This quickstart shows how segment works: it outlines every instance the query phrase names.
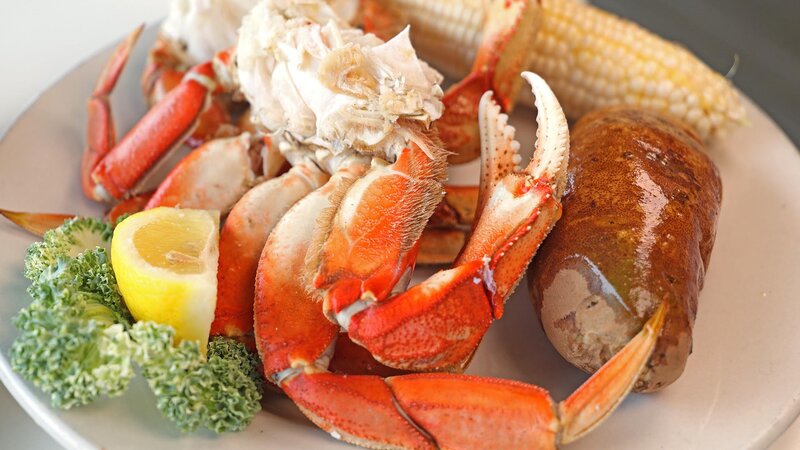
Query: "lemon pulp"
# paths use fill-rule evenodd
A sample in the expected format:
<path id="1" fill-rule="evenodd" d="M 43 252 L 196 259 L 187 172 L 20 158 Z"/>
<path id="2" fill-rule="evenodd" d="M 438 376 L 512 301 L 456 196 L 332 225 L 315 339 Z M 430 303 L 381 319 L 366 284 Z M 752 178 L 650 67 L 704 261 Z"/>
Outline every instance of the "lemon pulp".
<path id="1" fill-rule="evenodd" d="M 168 218 L 155 222 L 148 223 L 135 232 L 133 239 L 134 246 L 142 258 L 150 265 L 168 270 L 178 274 L 195 274 L 204 272 L 204 262 L 201 257 L 207 238 L 212 231 L 211 223 L 207 220 L 189 215 L 179 219 L 175 218 Z"/>
<path id="2" fill-rule="evenodd" d="M 121 293 L 134 318 L 138 321 L 147 320 L 169 325 L 175 329 L 177 341 L 190 339 L 198 341 L 204 352 L 216 304 L 219 214 L 213 211 L 164 208 L 156 208 L 131 215 L 115 228 L 111 246 L 112 264 Z"/>

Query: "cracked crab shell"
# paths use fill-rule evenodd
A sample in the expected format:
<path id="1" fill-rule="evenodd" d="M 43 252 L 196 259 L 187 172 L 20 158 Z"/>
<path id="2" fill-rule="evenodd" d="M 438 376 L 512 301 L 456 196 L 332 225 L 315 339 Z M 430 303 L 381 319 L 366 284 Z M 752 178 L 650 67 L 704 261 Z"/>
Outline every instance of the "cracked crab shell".
<path id="1" fill-rule="evenodd" d="M 692 331 L 697 311 L 697 301 L 712 249 L 721 199 L 721 183 L 716 167 L 705 153 L 701 139 L 684 124 L 658 114 L 620 107 L 593 112 L 574 127 L 562 217 L 537 253 L 529 274 L 530 293 L 544 330 L 560 354 L 583 371 L 594 372 L 629 341 L 663 300 L 669 308 L 665 326 L 650 360 L 635 387 L 638 392 L 656 391 L 675 381 L 683 371 L 692 347 Z"/>

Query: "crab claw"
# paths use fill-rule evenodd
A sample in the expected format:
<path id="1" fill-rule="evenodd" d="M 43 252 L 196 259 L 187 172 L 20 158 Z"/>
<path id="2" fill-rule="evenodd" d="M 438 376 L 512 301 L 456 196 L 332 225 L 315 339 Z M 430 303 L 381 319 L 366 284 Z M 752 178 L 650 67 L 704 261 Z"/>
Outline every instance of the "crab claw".
<path id="1" fill-rule="evenodd" d="M 406 292 L 387 297 L 402 274 L 413 268 L 416 247 L 405 248 L 399 239 L 383 239 L 388 235 L 407 229 L 417 223 L 420 208 L 407 206 L 420 199 L 419 189 L 388 189 L 374 181 L 358 181 L 348 192 L 333 222 L 334 226 L 321 252 L 315 287 L 324 290 L 328 315 L 349 332 L 351 340 L 367 348 L 383 365 L 408 370 L 460 370 L 466 365 L 492 320 L 502 315 L 504 302 L 516 285 L 541 242 L 560 216 L 560 201 L 568 153 L 568 129 L 566 120 L 552 92 L 542 79 L 532 74 L 525 74 L 531 84 L 539 108 L 537 145 L 531 163 L 524 169 L 517 169 L 519 144 L 513 139 L 514 132 L 488 92 L 481 101 L 480 120 L 483 152 L 481 182 L 477 203 L 476 220 L 471 238 L 452 268 L 438 273 Z M 402 183 L 410 184 L 414 177 L 397 175 L 398 170 L 387 171 L 385 183 L 395 177 Z M 392 255 L 375 263 L 374 249 L 380 249 L 379 256 Z"/>
<path id="2" fill-rule="evenodd" d="M 491 297 L 495 318 L 501 317 L 505 298 L 514 289 L 538 247 L 560 216 L 560 199 L 564 189 L 569 151 L 569 136 L 566 118 L 553 92 L 542 78 L 526 71 L 523 76 L 531 85 L 537 109 L 537 138 L 532 161 L 523 169 L 519 171 L 519 143 L 514 140 L 514 129 L 507 125 L 507 117 L 493 101 L 491 93 L 485 93 L 481 101 L 480 123 L 482 140 L 481 182 L 474 229 L 471 238 L 455 263 L 459 264 L 489 257 L 488 269 L 492 276 Z M 498 248 L 497 242 L 504 243 Z"/>
<path id="3" fill-rule="evenodd" d="M 369 171 L 355 182 L 335 203 L 328 213 L 321 216 L 308 264 L 308 273 L 313 274 L 314 288 L 325 290 L 323 307 L 327 316 L 336 322 L 335 315 L 361 299 L 381 300 L 386 298 L 400 279 L 413 268 L 418 248 L 417 243 L 427 221 L 441 200 L 443 194 L 441 183 L 445 176 L 445 158 L 442 150 L 434 150 L 433 157 L 416 145 L 402 150 L 394 164 L 374 160 Z"/>

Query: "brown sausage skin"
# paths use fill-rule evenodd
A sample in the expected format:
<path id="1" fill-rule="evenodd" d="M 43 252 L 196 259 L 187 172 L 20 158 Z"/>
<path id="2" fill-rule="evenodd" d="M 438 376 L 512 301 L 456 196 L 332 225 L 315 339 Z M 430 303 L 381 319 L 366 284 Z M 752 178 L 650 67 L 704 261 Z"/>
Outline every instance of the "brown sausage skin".
<path id="1" fill-rule="evenodd" d="M 684 124 L 654 113 L 622 107 L 597 111 L 584 117 L 573 129 L 567 186 L 563 200 L 563 215 L 538 252 L 529 272 L 530 292 L 544 330 L 558 351 L 571 363 L 588 372 L 594 372 L 636 334 L 662 300 L 668 303 L 668 316 L 652 357 L 635 387 L 638 392 L 656 391 L 675 381 L 683 371 L 692 347 L 692 331 L 697 310 L 697 301 L 713 244 L 721 199 L 721 183 L 717 169 L 704 152 L 701 139 Z"/>

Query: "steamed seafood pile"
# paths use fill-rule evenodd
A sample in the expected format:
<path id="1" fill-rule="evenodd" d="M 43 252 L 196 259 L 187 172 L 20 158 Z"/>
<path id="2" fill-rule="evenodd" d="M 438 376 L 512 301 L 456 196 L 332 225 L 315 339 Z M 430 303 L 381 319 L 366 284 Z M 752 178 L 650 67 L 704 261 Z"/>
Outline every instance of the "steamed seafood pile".
<path id="1" fill-rule="evenodd" d="M 110 238 L 111 225 L 71 226 L 48 232 L 45 243 L 59 249 L 54 258 L 29 257 L 35 302 L 65 302 L 64 298 L 92 299 L 100 307 L 71 302 L 51 313 L 51 323 L 70 317 L 98 356 L 85 370 L 85 390 L 75 394 L 68 383 L 52 384 L 31 366 L 41 364 L 31 342 L 42 344 L 25 312 L 17 322 L 22 333 L 14 361 L 17 369 L 65 407 L 123 393 L 137 365 L 156 393 L 162 413 L 188 431 L 202 425 L 220 432 L 244 428 L 258 408 L 260 376 L 284 392 L 314 423 L 338 439 L 372 448 L 553 448 L 583 436 L 608 416 L 634 386 L 643 392 L 661 388 L 679 376 L 688 353 L 703 268 L 707 265 L 719 203 L 719 182 L 712 162 L 700 152 L 704 138 L 714 138 L 744 118 L 733 86 L 687 52 L 611 15 L 572 0 L 458 2 L 277 0 L 175 1 L 151 52 L 142 82 L 152 106 L 140 121 L 117 143 L 108 98 L 140 31 L 133 32 L 112 55 L 89 102 L 89 127 L 82 169 L 83 192 L 93 199 L 116 203 L 108 216 L 124 219 Z M 488 328 L 498 318 L 541 244 L 529 279 L 542 325 L 566 359 L 595 375 L 558 405 L 544 389 L 518 382 L 462 375 Z M 531 161 L 524 165 L 508 117 L 527 80 L 537 109 L 537 140 Z M 66 284 L 60 291 L 35 287 L 77 259 L 75 270 L 103 274 L 103 283 Z M 182 144 L 196 146 L 152 192 L 142 187 L 153 167 Z M 448 165 L 481 157 L 475 189 L 445 186 Z M 64 220 L 64 216 L 5 213 L 28 229 L 43 230 Z M 408 286 L 416 262 L 453 263 L 415 286 Z M 574 128 L 571 159 L 568 120 L 615 103 L 628 108 L 590 114 Z M 643 224 L 625 224 L 614 219 L 640 208 Z M 232 410 L 213 402 L 225 391 L 236 401 Z M 663 268 L 684 265 L 690 271 L 670 274 L 664 285 Z M 445 90 L 439 70 L 460 80 Z M 260 375 L 244 353 L 257 351 Z M 601 189 L 602 180 L 616 180 L 616 190 Z M 167 363 L 179 369 L 169 377 L 161 372 Z M 586 255 L 584 266 L 573 260 L 575 254 Z"/>

